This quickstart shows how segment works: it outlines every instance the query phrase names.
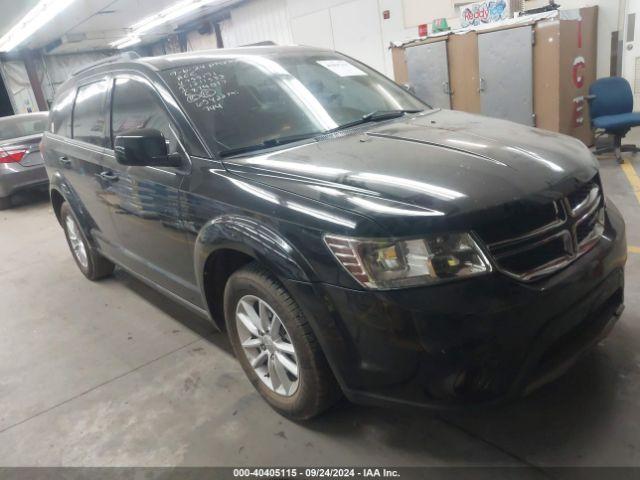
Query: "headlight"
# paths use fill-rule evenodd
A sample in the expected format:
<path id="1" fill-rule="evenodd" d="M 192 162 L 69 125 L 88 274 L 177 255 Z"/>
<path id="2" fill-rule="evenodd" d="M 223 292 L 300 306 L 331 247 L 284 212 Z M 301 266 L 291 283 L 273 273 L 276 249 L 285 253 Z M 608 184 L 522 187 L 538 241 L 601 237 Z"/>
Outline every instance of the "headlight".
<path id="1" fill-rule="evenodd" d="M 324 239 L 326 244 L 341 265 L 363 286 L 373 289 L 391 289 L 435 283 L 440 281 L 483 274 L 491 271 L 491 265 L 472 237 L 467 233 L 433 235 L 419 239 L 403 240 L 361 239 L 330 235 L 325 235 Z"/>

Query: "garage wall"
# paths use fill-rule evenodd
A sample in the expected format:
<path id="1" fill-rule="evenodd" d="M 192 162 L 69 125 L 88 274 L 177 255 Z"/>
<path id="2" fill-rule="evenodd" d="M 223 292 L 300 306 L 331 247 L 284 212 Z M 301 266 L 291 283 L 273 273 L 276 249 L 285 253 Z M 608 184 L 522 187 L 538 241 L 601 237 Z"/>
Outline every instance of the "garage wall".
<path id="1" fill-rule="evenodd" d="M 391 42 L 418 37 L 418 25 L 425 23 L 430 24 L 434 19 L 447 15 L 450 27 L 455 28 L 459 26 L 457 0 L 252 0 L 232 9 L 229 18 L 221 23 L 222 37 L 226 48 L 271 40 L 279 44 L 300 44 L 338 50 L 368 64 L 393 78 L 391 54 L 388 48 Z M 607 76 L 609 71 L 610 43 L 611 35 L 618 27 L 621 0 L 564 0 L 560 2 L 563 8 L 577 8 L 593 5 L 599 5 L 598 76 Z M 530 0 L 526 2 L 527 9 L 546 5 L 549 0 Z M 389 11 L 390 19 L 382 19 L 385 11 Z"/>
<path id="2" fill-rule="evenodd" d="M 452 0 L 438 0 L 426 2 L 423 0 L 402 0 L 404 22 L 406 27 L 415 27 L 423 23 L 427 23 L 437 18 L 452 18 L 456 16 L 456 9 Z"/>
<path id="3" fill-rule="evenodd" d="M 34 93 L 23 61 L 6 61 L 1 63 L 0 68 L 0 72 L 12 104 L 13 109 L 15 114 L 29 113 L 39 111 Z"/>
<path id="4" fill-rule="evenodd" d="M 289 10 L 293 40 L 297 44 L 314 46 L 334 49 L 351 56 L 379 70 L 388 74 L 386 63 L 379 5 L 377 0 L 352 0 L 348 1 L 328 0 L 313 2 L 302 0 L 287 0 Z"/>
<path id="5" fill-rule="evenodd" d="M 609 76 L 610 72 L 611 36 L 614 31 L 618 30 L 621 5 L 624 12 L 624 1 L 618 0 L 563 0 L 557 2 L 565 9 L 573 9 L 597 5 L 598 7 L 598 31 L 597 54 L 598 58 L 597 65 L 597 76 L 602 77 Z M 527 8 L 533 8 L 536 6 L 543 6 L 549 3 L 545 0 L 532 0 L 527 2 Z"/>
<path id="6" fill-rule="evenodd" d="M 36 71 L 46 100 L 50 103 L 52 103 L 56 92 L 60 85 L 70 78 L 75 71 L 87 65 L 104 59 L 112 55 L 112 52 L 89 52 L 85 53 L 62 55 L 45 55 L 40 57 L 39 61 L 36 61 Z"/>
<path id="7" fill-rule="evenodd" d="M 284 45 L 293 43 L 286 0 L 255 0 L 243 4 L 231 10 L 230 18 L 221 23 L 221 32 L 224 46 L 228 48 L 267 41 L 272 41 L 278 44 Z"/>
<path id="8" fill-rule="evenodd" d="M 56 93 L 60 85 L 70 78 L 75 71 L 87 65 L 103 59 L 114 53 L 106 51 L 104 52 L 92 52 L 63 55 L 40 55 L 34 56 L 35 71 L 46 101 L 50 105 L 53 101 Z M 6 87 L 16 114 L 38 111 L 36 99 L 23 61 L 7 61 L 1 63 L 0 72 L 5 82 Z"/>
<path id="9" fill-rule="evenodd" d="M 230 18 L 220 23 L 223 42 L 226 47 L 231 47 L 267 41 L 273 41 L 278 44 L 299 44 L 339 50 L 391 75 L 391 70 L 387 71 L 381 26 L 378 0 L 320 0 L 311 2 L 307 0 L 254 0 L 231 10 Z"/>
<path id="10" fill-rule="evenodd" d="M 387 45 L 389 36 L 392 41 L 418 36 L 417 25 L 431 22 L 452 6 L 453 0 L 431 0 L 427 2 L 420 0 L 379 0 L 381 10 L 390 9 L 391 13 L 391 19 L 383 23 L 383 30 L 386 24 L 391 33 L 385 37 L 385 45 Z M 557 0 L 563 9 L 574 9 L 598 5 L 598 35 L 597 50 L 598 54 L 597 71 L 598 77 L 609 76 L 610 67 L 611 37 L 613 32 L 619 29 L 624 19 L 624 0 Z M 548 0 L 526 0 L 526 9 L 542 7 L 548 4 Z M 454 29 L 460 24 L 457 10 L 453 16 L 448 18 L 449 25 Z M 394 9 L 403 12 L 404 22 L 396 17 L 394 20 Z M 413 10 L 413 14 L 406 17 L 407 7 Z M 430 12 L 438 13 L 438 15 L 431 14 Z M 396 23 L 392 26 L 388 23 Z"/>
<path id="11" fill-rule="evenodd" d="M 382 41 L 384 49 L 385 63 L 385 72 L 389 77 L 393 78 L 394 74 L 391 51 L 388 46 L 393 42 L 414 38 L 418 35 L 417 28 L 406 26 L 403 10 L 403 4 L 404 0 L 379 0 L 380 19 L 384 11 L 389 10 L 390 18 L 386 20 L 382 19 L 381 21 Z"/>
<path id="12" fill-rule="evenodd" d="M 219 48 L 216 37 L 215 32 L 212 31 L 204 34 L 202 34 L 196 30 L 187 33 L 187 49 L 191 51 L 213 49 Z"/>

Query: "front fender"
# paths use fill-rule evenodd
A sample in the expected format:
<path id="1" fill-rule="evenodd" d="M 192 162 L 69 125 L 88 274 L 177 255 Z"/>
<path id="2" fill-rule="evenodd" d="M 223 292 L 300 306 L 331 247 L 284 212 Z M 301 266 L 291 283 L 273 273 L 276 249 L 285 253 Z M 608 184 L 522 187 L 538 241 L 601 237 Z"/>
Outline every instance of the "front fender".
<path id="1" fill-rule="evenodd" d="M 254 258 L 279 278 L 307 282 L 315 280 L 315 276 L 311 267 L 301 254 L 283 237 L 267 226 L 249 217 L 233 215 L 223 215 L 207 222 L 201 229 L 196 239 L 194 261 L 198 284 L 204 296 L 204 273 L 206 261 L 212 253 L 225 249 L 238 251 Z"/>

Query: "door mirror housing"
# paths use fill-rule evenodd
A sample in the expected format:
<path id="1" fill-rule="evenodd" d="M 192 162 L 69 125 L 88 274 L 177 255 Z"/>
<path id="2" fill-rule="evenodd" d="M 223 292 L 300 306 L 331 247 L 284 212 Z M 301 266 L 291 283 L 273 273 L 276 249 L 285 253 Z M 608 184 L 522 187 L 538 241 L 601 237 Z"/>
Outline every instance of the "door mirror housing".
<path id="1" fill-rule="evenodd" d="M 182 166 L 182 157 L 179 153 L 168 154 L 166 139 L 160 131 L 153 129 L 137 129 L 124 132 L 114 138 L 114 144 L 115 156 L 118 163 L 129 166 L 154 166 L 177 167 Z"/>
<path id="2" fill-rule="evenodd" d="M 411 93 L 415 95 L 415 89 L 412 85 L 408 83 L 404 83 L 402 86 L 402 88 Z"/>

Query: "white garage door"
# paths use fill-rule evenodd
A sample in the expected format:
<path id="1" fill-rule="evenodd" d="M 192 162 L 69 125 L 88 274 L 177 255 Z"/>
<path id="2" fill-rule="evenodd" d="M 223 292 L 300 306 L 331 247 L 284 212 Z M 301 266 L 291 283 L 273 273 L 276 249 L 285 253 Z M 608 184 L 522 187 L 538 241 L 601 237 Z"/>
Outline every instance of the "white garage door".
<path id="1" fill-rule="evenodd" d="M 350 2 L 331 8 L 331 20 L 333 28 L 334 44 L 336 50 L 351 56 L 380 71 L 384 71 L 385 66 L 379 16 L 377 2 L 368 0 L 355 0 Z"/>
<path id="2" fill-rule="evenodd" d="M 271 40 L 280 45 L 284 45 L 293 43 L 337 50 L 365 63 L 380 71 L 385 72 L 385 49 L 383 45 L 378 2 L 374 0 L 320 0 L 312 2 L 305 0 L 260 0 L 245 3 L 231 10 L 231 18 L 220 24 L 224 47 L 233 47 Z"/>
<path id="3" fill-rule="evenodd" d="M 300 16 L 291 20 L 293 39 L 296 44 L 330 49 L 334 49 L 333 33 L 332 29 L 330 12 L 328 8 L 319 11 Z"/>
<path id="4" fill-rule="evenodd" d="M 231 11 L 231 18 L 221 23 L 221 30 L 224 46 L 228 48 L 268 41 L 272 41 L 280 45 L 292 44 L 291 31 L 286 0 L 261 0 L 248 2 L 239 6 Z"/>

